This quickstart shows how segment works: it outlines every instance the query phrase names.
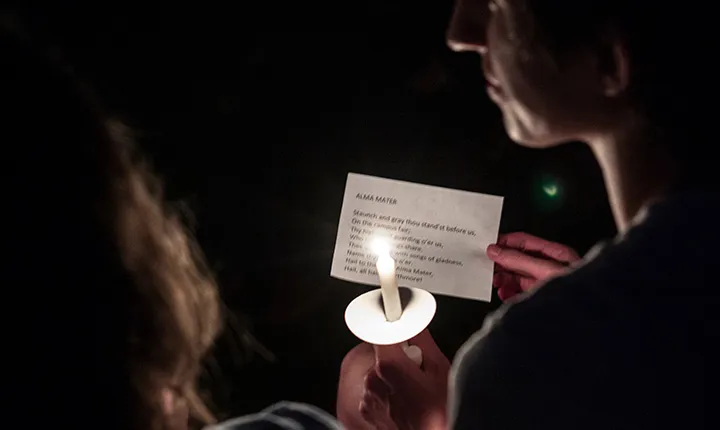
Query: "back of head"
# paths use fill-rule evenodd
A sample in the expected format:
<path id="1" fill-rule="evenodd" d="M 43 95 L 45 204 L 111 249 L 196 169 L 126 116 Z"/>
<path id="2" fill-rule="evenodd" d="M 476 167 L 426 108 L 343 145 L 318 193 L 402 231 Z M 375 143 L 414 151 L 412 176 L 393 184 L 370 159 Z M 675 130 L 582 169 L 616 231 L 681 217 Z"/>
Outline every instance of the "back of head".
<path id="1" fill-rule="evenodd" d="M 219 308 L 216 287 L 202 260 L 178 219 L 163 205 L 160 186 L 136 158 L 126 129 L 110 119 L 68 68 L 19 32 L 5 17 L 0 26 L 0 128 L 4 165 L 2 222 L 6 230 L 1 244 L 3 255 L 2 282 L 22 324 L 12 324 L 8 342 L 29 369 L 23 375 L 23 387 L 14 396 L 25 407 L 63 426 L 144 429 L 167 427 L 160 392 L 167 388 L 189 403 L 195 418 L 209 418 L 194 389 L 201 362 L 219 328 Z M 52 407 L 63 413 L 56 417 L 47 410 Z"/>

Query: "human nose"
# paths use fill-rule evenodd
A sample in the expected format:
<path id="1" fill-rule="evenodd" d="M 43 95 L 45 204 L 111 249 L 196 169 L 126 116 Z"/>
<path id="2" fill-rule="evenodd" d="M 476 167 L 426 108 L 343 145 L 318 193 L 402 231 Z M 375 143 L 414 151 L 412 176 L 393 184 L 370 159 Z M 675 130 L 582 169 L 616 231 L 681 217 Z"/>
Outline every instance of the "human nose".
<path id="1" fill-rule="evenodd" d="M 456 0 L 455 7 L 446 36 L 447 45 L 451 50 L 459 52 L 465 52 L 469 51 L 476 52 L 483 54 L 487 52 L 486 32 L 488 17 L 488 7 L 487 0 Z"/>

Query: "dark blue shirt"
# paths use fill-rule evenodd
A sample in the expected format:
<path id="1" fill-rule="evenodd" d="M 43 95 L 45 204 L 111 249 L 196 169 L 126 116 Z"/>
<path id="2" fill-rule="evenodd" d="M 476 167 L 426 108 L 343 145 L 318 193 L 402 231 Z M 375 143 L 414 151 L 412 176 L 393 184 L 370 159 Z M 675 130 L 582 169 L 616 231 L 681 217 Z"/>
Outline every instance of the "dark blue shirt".
<path id="1" fill-rule="evenodd" d="M 720 198 L 718 194 L 686 193 L 656 204 L 637 218 L 634 226 L 614 241 L 593 251 L 568 275 L 550 281 L 536 290 L 505 305 L 486 321 L 484 328 L 467 343 L 459 353 L 451 376 L 450 428 L 491 430 L 508 429 L 679 429 L 720 428 L 720 416 L 715 399 L 719 397 L 720 334 Z"/>

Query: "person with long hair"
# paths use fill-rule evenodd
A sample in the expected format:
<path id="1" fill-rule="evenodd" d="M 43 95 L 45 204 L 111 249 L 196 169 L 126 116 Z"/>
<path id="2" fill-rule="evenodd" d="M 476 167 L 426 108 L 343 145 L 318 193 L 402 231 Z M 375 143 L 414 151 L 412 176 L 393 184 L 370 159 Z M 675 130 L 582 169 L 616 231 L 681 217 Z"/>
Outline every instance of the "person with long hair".
<path id="1" fill-rule="evenodd" d="M 3 107 L 0 121 L 3 138 L 3 209 L 2 268 L 3 286 L 23 295 L 26 334 L 6 338 L 21 366 L 29 366 L 18 390 L 5 389 L 25 407 L 12 412 L 33 428 L 81 428 L 151 430 L 179 430 L 211 424 L 217 429 L 292 428 L 338 428 L 338 424 L 327 414 L 311 406 L 282 402 L 259 414 L 215 424 L 215 418 L 196 388 L 203 361 L 224 324 L 217 286 L 198 247 L 176 211 L 164 202 L 161 185 L 135 144 L 130 129 L 112 117 L 61 58 L 21 30 L 12 16 L 0 15 L 0 103 Z"/>

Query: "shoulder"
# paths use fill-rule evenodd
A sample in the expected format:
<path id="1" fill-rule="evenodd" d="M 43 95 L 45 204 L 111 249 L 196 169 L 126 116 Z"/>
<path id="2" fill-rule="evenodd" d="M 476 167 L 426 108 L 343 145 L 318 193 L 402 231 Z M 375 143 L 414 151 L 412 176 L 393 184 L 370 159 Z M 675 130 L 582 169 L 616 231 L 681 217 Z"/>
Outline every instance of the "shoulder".
<path id="1" fill-rule="evenodd" d="M 582 385 L 593 378 L 581 364 L 588 357 L 593 357 L 597 346 L 602 344 L 597 337 L 603 335 L 608 317 L 617 305 L 599 286 L 605 282 L 595 276 L 599 260 L 578 268 L 570 275 L 554 279 L 531 293 L 505 305 L 487 318 L 483 327 L 459 351 L 454 361 L 450 381 L 450 418 L 454 429 L 477 428 L 480 422 L 485 428 L 537 428 L 540 417 L 558 423 L 571 417 L 567 414 L 553 414 L 557 404 L 573 405 L 577 396 L 582 396 Z M 516 407 L 523 404 L 523 413 L 519 414 Z"/>
<path id="2" fill-rule="evenodd" d="M 588 340 L 593 328 L 608 329 L 604 323 L 620 315 L 613 311 L 622 308 L 635 301 L 631 286 L 635 285 L 638 277 L 648 275 L 639 271 L 638 258 L 633 258 L 637 252 L 637 240 L 622 238 L 610 243 L 597 246 L 568 274 L 551 280 L 531 292 L 515 297 L 486 318 L 482 328 L 465 343 L 456 356 L 454 373 L 461 374 L 474 371 L 473 368 L 482 368 L 481 362 L 488 361 L 495 365 L 512 366 L 518 355 L 538 357 L 562 354 L 565 349 L 577 347 Z M 502 361 L 496 361 L 502 355 Z"/>
<path id="3" fill-rule="evenodd" d="M 693 338 L 692 323 L 707 320 L 716 307 L 709 305 L 679 308 L 677 304 L 677 287 L 683 286 L 685 293 L 702 298 L 704 303 L 717 304 L 719 299 L 713 282 L 718 252 L 713 248 L 720 238 L 720 229 L 708 221 L 708 213 L 719 214 L 717 199 L 688 196 L 657 206 L 637 219 L 633 227 L 603 247 L 598 247 L 567 275 L 557 278 L 503 306 L 487 319 L 482 329 L 461 348 L 454 362 L 450 382 L 450 418 L 454 428 L 541 428 L 543 423 L 559 428 L 590 416 L 580 416 L 590 404 L 598 405 L 625 396 L 632 403 L 628 382 L 652 377 L 652 368 L 648 364 L 668 355 L 666 333 L 679 333 L 678 340 Z M 627 388 L 620 394 L 616 387 L 622 383 Z M 697 229 L 702 228 L 702 240 L 698 239 Z M 518 414 L 517 405 L 522 405 L 523 413 Z M 593 417 L 597 425 L 600 421 L 596 413 Z M 644 392 L 639 384 L 635 392 Z"/>
<path id="4" fill-rule="evenodd" d="M 324 411 L 316 407 L 300 403 L 282 402 L 270 407 L 259 413 L 232 419 L 206 428 L 205 430 L 327 430 L 341 430 L 342 426 L 334 418 Z"/>
<path id="5" fill-rule="evenodd" d="M 571 296 L 564 294 L 564 290 L 577 289 L 577 284 L 570 287 L 569 283 L 576 284 L 579 280 L 556 279 L 534 292 L 504 305 L 486 318 L 482 328 L 469 339 L 458 352 L 454 360 L 453 379 L 457 381 L 467 381 L 469 376 L 477 376 L 480 370 L 487 369 L 489 364 L 494 369 L 514 367 L 517 357 L 526 357 L 541 354 L 554 339 L 566 338 L 569 334 L 565 332 L 571 327 L 568 323 L 572 317 Z M 542 338 L 542 345 L 538 342 Z M 498 377 L 497 372 L 492 373 Z"/>

